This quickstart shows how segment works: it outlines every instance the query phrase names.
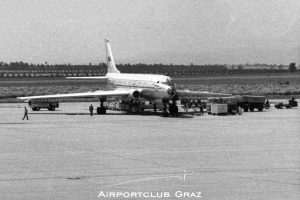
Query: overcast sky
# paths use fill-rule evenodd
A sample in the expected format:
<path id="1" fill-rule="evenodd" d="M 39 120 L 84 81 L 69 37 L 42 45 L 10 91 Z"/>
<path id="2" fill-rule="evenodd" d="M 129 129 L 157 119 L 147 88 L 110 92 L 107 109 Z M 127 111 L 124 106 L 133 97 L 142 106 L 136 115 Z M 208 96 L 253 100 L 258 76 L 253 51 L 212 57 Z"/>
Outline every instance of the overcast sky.
<path id="1" fill-rule="evenodd" d="M 299 59 L 300 55 L 298 51 L 300 44 L 300 0 L 294 0 L 144 0 L 0 0 L 0 61 L 23 61 L 31 63 L 62 63 L 83 64 L 104 62 L 105 58 L 104 43 L 104 38 L 110 38 L 113 53 L 117 63 L 139 63 L 182 63 L 187 64 L 194 62 L 198 64 L 228 62 L 226 63 L 243 62 L 272 62 L 270 55 L 278 59 L 273 63 L 282 63 L 287 62 L 291 59 Z M 292 52 L 293 55 L 283 55 L 279 52 Z M 277 56 L 274 52 L 281 54 L 282 58 Z M 260 55 L 255 55 L 258 50 Z"/>

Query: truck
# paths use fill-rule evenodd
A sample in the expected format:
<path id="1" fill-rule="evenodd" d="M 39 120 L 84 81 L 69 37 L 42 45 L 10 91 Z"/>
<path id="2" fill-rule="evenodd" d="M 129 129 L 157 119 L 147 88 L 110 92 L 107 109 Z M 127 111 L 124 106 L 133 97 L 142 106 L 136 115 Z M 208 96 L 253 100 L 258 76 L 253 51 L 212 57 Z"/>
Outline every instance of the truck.
<path id="1" fill-rule="evenodd" d="M 265 96 L 258 96 L 246 95 L 244 96 L 240 96 L 243 97 L 239 100 L 238 105 L 239 106 L 242 108 L 243 108 L 244 112 L 248 112 L 249 109 L 252 113 L 254 110 L 254 109 L 258 109 L 258 111 L 262 112 L 265 104 L 265 100 L 266 100 Z"/>
<path id="2" fill-rule="evenodd" d="M 45 108 L 49 110 L 49 111 L 53 111 L 57 108 L 59 107 L 59 103 L 57 101 L 53 100 L 48 100 L 41 99 L 37 100 L 30 100 L 28 103 L 29 107 L 33 110 L 31 111 L 39 111 L 41 108 Z"/>
<path id="3" fill-rule="evenodd" d="M 211 114 L 211 106 L 214 104 L 227 104 L 228 108 L 228 113 L 233 114 L 240 113 L 239 108 L 243 108 L 244 112 L 248 112 L 248 110 L 253 111 L 254 111 L 257 107 L 258 111 L 263 111 L 264 105 L 265 107 L 265 102 L 266 98 L 263 96 L 257 96 L 247 95 L 243 96 L 237 95 L 236 96 L 224 97 L 218 97 L 208 98 L 207 103 L 206 109 L 208 114 Z"/>
<path id="4" fill-rule="evenodd" d="M 238 95 L 237 96 L 223 97 L 224 102 L 228 105 L 228 113 L 230 114 L 234 114 L 239 113 L 239 107 L 240 107 L 239 103 L 243 101 L 243 97 Z"/>
<path id="5" fill-rule="evenodd" d="M 280 102 L 275 104 L 275 108 L 280 109 L 284 108 L 282 107 L 289 108 L 298 107 L 298 103 L 293 96 L 288 102 L 289 103 L 284 103 Z"/>

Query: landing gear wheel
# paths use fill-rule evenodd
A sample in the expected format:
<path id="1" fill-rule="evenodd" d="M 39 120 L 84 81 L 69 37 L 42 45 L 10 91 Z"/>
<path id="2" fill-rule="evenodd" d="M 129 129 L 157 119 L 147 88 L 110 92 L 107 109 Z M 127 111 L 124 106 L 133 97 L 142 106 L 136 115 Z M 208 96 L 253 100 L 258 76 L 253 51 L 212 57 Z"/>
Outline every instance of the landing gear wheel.
<path id="1" fill-rule="evenodd" d="M 104 107 L 97 107 L 97 114 L 101 115 L 102 114 L 106 114 L 106 108 Z"/>
<path id="2" fill-rule="evenodd" d="M 51 106 L 47 109 L 50 111 L 55 111 L 55 107 L 53 106 Z"/>
<path id="3" fill-rule="evenodd" d="M 163 117 L 168 117 L 168 112 L 166 111 L 163 112 Z"/>

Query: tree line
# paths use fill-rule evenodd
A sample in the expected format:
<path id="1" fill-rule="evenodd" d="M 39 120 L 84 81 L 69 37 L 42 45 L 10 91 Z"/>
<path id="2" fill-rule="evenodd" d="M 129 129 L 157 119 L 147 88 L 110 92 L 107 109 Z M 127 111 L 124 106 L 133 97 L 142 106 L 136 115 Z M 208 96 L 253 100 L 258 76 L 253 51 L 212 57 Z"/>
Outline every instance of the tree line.
<path id="1" fill-rule="evenodd" d="M 190 65 L 175 65 L 171 64 L 167 65 L 163 64 L 144 64 L 140 63 L 138 64 L 118 64 L 117 67 L 121 72 L 126 73 L 144 73 L 163 74 L 173 76 L 198 75 L 203 75 L 234 74 L 247 74 L 272 73 L 293 72 L 297 71 L 296 65 L 295 63 L 291 63 L 288 68 L 283 69 L 283 68 L 272 65 L 264 65 L 270 68 L 258 68 L 252 69 L 244 68 L 244 65 L 240 65 L 236 68 L 231 68 L 226 65 L 195 65 L 191 63 Z M 18 71 L 18 73 L 22 73 L 22 71 L 29 73 L 44 73 L 52 73 L 52 76 L 59 76 L 59 74 L 65 72 L 82 74 L 82 76 L 88 75 L 101 74 L 105 74 L 107 70 L 106 64 L 105 63 L 81 65 L 63 64 L 57 64 L 51 65 L 47 63 L 41 64 L 36 64 L 21 62 L 9 62 L 11 63 L 0 62 L 0 72 L 3 78 L 3 73 L 14 73 L 14 71 Z"/>

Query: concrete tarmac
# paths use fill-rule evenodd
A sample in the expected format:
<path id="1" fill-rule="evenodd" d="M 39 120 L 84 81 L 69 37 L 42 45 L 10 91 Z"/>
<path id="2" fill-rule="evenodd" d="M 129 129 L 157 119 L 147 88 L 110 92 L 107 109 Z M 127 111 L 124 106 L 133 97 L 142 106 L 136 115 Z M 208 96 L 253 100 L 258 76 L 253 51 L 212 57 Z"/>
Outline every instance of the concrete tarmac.
<path id="1" fill-rule="evenodd" d="M 164 118 L 159 115 L 128 115 L 118 112 L 111 111 L 106 115 L 95 115 L 91 117 L 88 110 L 90 103 L 61 103 L 59 110 L 53 112 L 44 110 L 37 112 L 29 111 L 29 120 L 22 120 L 24 104 L 0 104 L 0 199 L 28 199 L 32 200 L 51 199 L 182 199 L 273 199 L 300 199 L 300 108 L 279 110 L 272 108 L 263 112 L 249 112 L 234 116 L 211 116 L 207 115 L 192 117 Z M 107 192 L 122 192 L 122 195 L 134 192 L 143 192 L 144 196 L 128 198 L 121 196 L 117 198 L 100 195 Z M 159 197 L 162 191 L 171 196 Z M 152 197 L 147 197 L 148 192 L 152 192 Z M 188 192 L 184 198 L 181 192 Z M 197 197 L 201 191 L 201 198 Z M 99 103 L 94 103 L 95 108 Z"/>

